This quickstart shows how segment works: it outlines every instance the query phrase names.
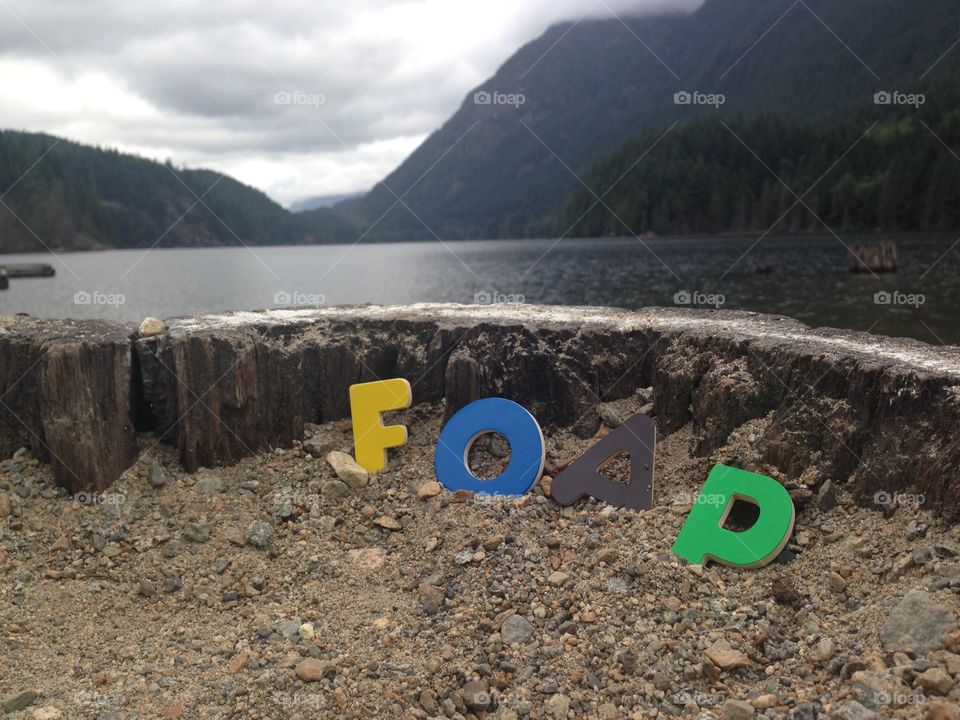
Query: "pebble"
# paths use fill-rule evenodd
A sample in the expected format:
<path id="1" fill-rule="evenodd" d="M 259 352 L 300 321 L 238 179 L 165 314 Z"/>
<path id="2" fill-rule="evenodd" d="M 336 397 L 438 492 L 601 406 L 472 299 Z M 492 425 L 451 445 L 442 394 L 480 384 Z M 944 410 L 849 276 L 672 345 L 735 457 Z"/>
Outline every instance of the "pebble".
<path id="1" fill-rule="evenodd" d="M 926 670 L 917 679 L 917 683 L 925 692 L 940 695 L 947 695 L 953 686 L 953 681 L 950 675 L 937 666 Z"/>
<path id="2" fill-rule="evenodd" d="M 562 587 L 569 579 L 569 574 L 559 571 L 555 571 L 548 576 L 547 581 L 552 587 Z"/>
<path id="3" fill-rule="evenodd" d="M 420 486 L 417 492 L 418 499 L 424 500 L 439 495 L 442 491 L 442 487 L 439 482 L 431 481 Z"/>
<path id="4" fill-rule="evenodd" d="M 205 494 L 209 494 L 222 491 L 224 486 L 223 480 L 219 476 L 213 475 L 206 475 L 197 480 L 194 486 L 194 490 L 199 493 Z"/>
<path id="5" fill-rule="evenodd" d="M 232 544 L 241 547 L 245 546 L 247 541 L 244 532 L 239 528 L 235 526 L 227 526 L 224 530 L 224 537 Z"/>
<path id="6" fill-rule="evenodd" d="M 304 623 L 299 626 L 298 630 L 298 634 L 302 639 L 307 640 L 313 640 L 315 636 L 315 629 L 313 623 Z"/>
<path id="7" fill-rule="evenodd" d="M 272 524 L 264 520 L 259 520 L 251 524 L 247 529 L 245 535 L 246 542 L 258 548 L 264 548 L 269 542 L 274 534 L 274 528 Z"/>
<path id="8" fill-rule="evenodd" d="M 351 492 L 350 488 L 346 483 L 339 480 L 328 480 L 321 486 L 321 495 L 325 500 L 336 501 L 341 500 L 350 496 Z"/>
<path id="9" fill-rule="evenodd" d="M 396 518 L 384 515 L 386 516 L 381 516 L 374 520 L 374 524 L 382 528 L 394 531 L 398 531 L 402 529 L 402 526 Z"/>
<path id="10" fill-rule="evenodd" d="M 12 514 L 12 503 L 10 495 L 5 492 L 0 492 L 0 519 L 4 519 L 8 517 Z"/>
<path id="11" fill-rule="evenodd" d="M 242 671 L 249 663 L 254 656 L 254 653 L 248 649 L 244 649 L 233 657 L 228 663 L 227 668 L 228 672 L 232 674 L 236 674 Z"/>
<path id="12" fill-rule="evenodd" d="M 352 456 L 340 451 L 333 451 L 327 454 L 326 459 L 340 480 L 353 489 L 359 489 L 365 487 L 369 481 L 369 475 L 368 471 L 357 463 Z"/>
<path id="13" fill-rule="evenodd" d="M 7 713 L 13 713 L 24 709 L 33 703 L 39 695 L 35 690 L 23 690 L 6 697 L 0 703 L 0 707 Z"/>
<path id="14" fill-rule="evenodd" d="M 156 588 L 154 583 L 150 579 L 144 578 L 139 581 L 138 588 L 138 593 L 145 597 L 151 597 L 156 595 Z"/>
<path id="15" fill-rule="evenodd" d="M 566 694 L 558 693 L 552 696 L 545 704 L 546 711 L 556 718 L 565 720 L 570 710 L 571 699 Z"/>
<path id="16" fill-rule="evenodd" d="M 144 338 L 156 336 L 161 334 L 167 330 L 167 324 L 162 320 L 154 317 L 148 316 L 140 323 L 138 330 L 139 337 Z"/>
<path id="17" fill-rule="evenodd" d="M 749 703 L 737 700 L 726 700 L 721 709 L 723 720 L 749 720 L 755 716 L 755 708 Z"/>
<path id="18" fill-rule="evenodd" d="M 836 489 L 833 481 L 828 479 L 822 485 L 816 495 L 816 503 L 819 509 L 823 511 L 828 511 L 838 506 L 838 501 Z"/>
<path id="19" fill-rule="evenodd" d="M 878 715 L 874 712 L 866 708 L 861 704 L 853 699 L 840 704 L 830 715 L 830 720 L 874 720 Z"/>
<path id="20" fill-rule="evenodd" d="M 213 526 L 208 523 L 204 523 L 188 522 L 185 526 L 183 532 L 183 536 L 192 542 L 200 544 L 208 542 L 212 534 Z"/>
<path id="21" fill-rule="evenodd" d="M 881 638 L 884 649 L 888 651 L 908 649 L 920 653 L 942 647 L 948 634 L 956 628 L 956 619 L 951 609 L 937 602 L 927 591 L 915 590 L 909 592 L 896 606 L 888 616 L 881 633 Z"/>
<path id="22" fill-rule="evenodd" d="M 810 656 L 815 662 L 822 663 L 828 662 L 834 655 L 836 647 L 835 642 L 829 638 L 823 638 L 814 646 L 810 652 Z"/>
<path id="23" fill-rule="evenodd" d="M 513 615 L 505 620 L 500 631 L 503 642 L 507 645 L 525 645 L 531 641 L 535 633 L 535 628 L 526 618 L 520 615 Z"/>
<path id="24" fill-rule="evenodd" d="M 955 704 L 940 701 L 931 703 L 928 707 L 926 715 L 926 720 L 960 720 L 960 711 Z"/>
<path id="25" fill-rule="evenodd" d="M 157 459 L 153 459 L 150 468 L 150 481 L 153 488 L 161 488 L 166 485 L 167 479 L 163 469 L 160 463 Z"/>
<path id="26" fill-rule="evenodd" d="M 322 661 L 311 657 L 300 662 L 296 667 L 295 672 L 297 677 L 304 682 L 318 682 L 328 675 L 333 674 L 336 669 L 335 664 L 329 661 Z"/>
<path id="27" fill-rule="evenodd" d="M 827 575 L 827 583 L 833 592 L 843 592 L 847 587 L 847 582 L 838 572 L 829 572 Z"/>
<path id="28" fill-rule="evenodd" d="M 752 664 L 750 658 L 742 652 L 731 647 L 730 643 L 724 640 L 719 640 L 705 650 L 705 655 L 718 667 L 723 670 L 727 670 L 742 667 L 746 667 Z"/>
<path id="29" fill-rule="evenodd" d="M 488 710 L 492 704 L 492 699 L 489 689 L 489 682 L 486 680 L 473 680 L 466 683 L 460 690 L 460 695 L 467 708 L 475 712 L 484 712 Z"/>

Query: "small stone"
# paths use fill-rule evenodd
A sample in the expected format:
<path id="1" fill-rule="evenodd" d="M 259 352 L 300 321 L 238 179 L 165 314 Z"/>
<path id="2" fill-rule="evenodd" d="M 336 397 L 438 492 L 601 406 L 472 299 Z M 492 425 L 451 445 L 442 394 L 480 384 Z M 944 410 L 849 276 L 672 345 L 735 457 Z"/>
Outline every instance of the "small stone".
<path id="1" fill-rule="evenodd" d="M 926 720 L 960 720 L 960 711 L 955 704 L 939 701 L 930 704 L 927 709 Z"/>
<path id="2" fill-rule="evenodd" d="M 928 530 L 928 525 L 913 518 L 908 524 L 904 532 L 905 538 L 909 541 L 914 541 L 925 536 Z"/>
<path id="3" fill-rule="evenodd" d="M 466 683 L 461 689 L 460 694 L 466 707 L 474 712 L 487 711 L 492 704 L 492 699 L 489 689 L 489 684 L 487 680 L 474 680 Z"/>
<path id="4" fill-rule="evenodd" d="M 45 707 L 37 708 L 31 713 L 32 720 L 55 720 L 58 718 L 62 717 L 62 710 L 54 706 L 50 705 Z"/>
<path id="5" fill-rule="evenodd" d="M 351 493 L 350 487 L 345 483 L 339 480 L 328 480 L 321 486 L 321 495 L 325 500 L 336 501 L 349 497 Z"/>
<path id="6" fill-rule="evenodd" d="M 831 638 L 823 638 L 816 644 L 810 652 L 811 659 L 819 663 L 824 663 L 829 661 L 833 657 L 836 648 L 835 643 Z"/>
<path id="7" fill-rule="evenodd" d="M 141 596 L 148 597 L 153 597 L 156 593 L 156 588 L 154 583 L 150 580 L 146 578 L 142 578 L 139 582 L 138 587 L 138 592 Z"/>
<path id="8" fill-rule="evenodd" d="M 843 703 L 832 712 L 830 716 L 830 720 L 874 720 L 877 716 L 875 712 L 866 708 L 858 702 L 854 700 L 850 700 Z"/>
<path id="9" fill-rule="evenodd" d="M 545 709 L 555 718 L 565 720 L 570 710 L 571 699 L 566 695 L 561 693 L 557 693 L 550 697 L 544 705 Z"/>
<path id="10" fill-rule="evenodd" d="M 552 498 L 552 490 L 553 478 L 549 475 L 543 475 L 540 480 L 540 485 L 542 490 L 545 497 Z"/>
<path id="11" fill-rule="evenodd" d="M 501 637 L 503 642 L 507 645 L 525 645 L 531 641 L 535 633 L 535 628 L 527 619 L 520 615 L 513 615 L 505 620 L 501 628 Z"/>
<path id="12" fill-rule="evenodd" d="M 767 693 L 759 696 L 751 701 L 751 705 L 758 710 L 766 710 L 777 706 L 780 702 L 776 694 Z"/>
<path id="13" fill-rule="evenodd" d="M 741 651 L 733 649 L 727 640 L 719 640 L 705 651 L 706 655 L 714 665 L 724 670 L 728 670 L 751 665 L 753 661 Z"/>
<path id="14" fill-rule="evenodd" d="M 483 548 L 488 551 L 493 551 L 499 548 L 505 541 L 505 536 L 501 534 L 497 534 L 487 539 L 483 544 Z"/>
<path id="15" fill-rule="evenodd" d="M 211 524 L 207 523 L 188 522 L 184 527 L 183 536 L 192 542 L 200 544 L 208 542 L 212 534 L 213 528 Z"/>
<path id="16" fill-rule="evenodd" d="M 304 682 L 318 682 L 328 675 L 333 674 L 336 668 L 335 664 L 329 661 L 323 661 L 311 658 L 309 658 L 300 662 L 296 667 L 295 672 L 298 678 Z"/>
<path id="17" fill-rule="evenodd" d="M 167 330 L 167 327 L 163 320 L 153 317 L 146 317 L 141 323 L 138 329 L 138 334 L 140 338 L 152 337 L 161 334 Z"/>
<path id="18" fill-rule="evenodd" d="M 917 678 L 918 685 L 926 692 L 941 695 L 947 695 L 953 685 L 953 680 L 944 670 L 938 667 L 934 667 L 926 670 Z"/>
<path id="19" fill-rule="evenodd" d="M 835 572 L 829 572 L 827 576 L 827 583 L 831 590 L 835 592 L 843 592 L 847 586 L 847 581 L 839 574 Z"/>
<path id="20" fill-rule="evenodd" d="M 303 441 L 302 446 L 305 452 L 316 458 L 322 458 L 332 451 L 336 450 L 338 444 L 337 440 L 328 436 L 313 435 L 315 436 Z"/>
<path id="21" fill-rule="evenodd" d="M 360 568 L 368 571 L 377 569 L 383 565 L 386 558 L 386 552 L 381 548 L 363 548 L 348 551 L 348 557 L 352 564 Z"/>
<path id="22" fill-rule="evenodd" d="M 222 491 L 224 486 L 223 480 L 219 476 L 213 475 L 206 475 L 197 480 L 194 486 L 194 490 L 199 493 L 209 494 Z"/>
<path id="23" fill-rule="evenodd" d="M 33 703 L 39 695 L 35 690 L 24 690 L 5 697 L 0 703 L 0 707 L 7 713 L 13 713 L 24 709 Z"/>
<path id="24" fill-rule="evenodd" d="M 754 717 L 755 711 L 753 706 L 749 703 L 737 700 L 726 700 L 721 709 L 723 720 L 749 720 Z"/>
<path id="25" fill-rule="evenodd" d="M 816 499 L 817 506 L 824 511 L 829 511 L 837 506 L 838 502 L 836 489 L 832 481 L 827 479 L 820 488 L 817 494 Z"/>
<path id="26" fill-rule="evenodd" d="M 160 488 L 166 485 L 167 479 L 162 467 L 157 459 L 153 459 L 150 468 L 150 479 L 151 485 L 155 488 Z"/>
<path id="27" fill-rule="evenodd" d="M 12 503 L 10 495 L 5 492 L 0 492 L 0 520 L 7 518 L 12 514 Z"/>
<path id="28" fill-rule="evenodd" d="M 224 536 L 230 543 L 240 547 L 245 546 L 247 541 L 244 532 L 239 528 L 235 526 L 229 526 L 224 529 Z"/>
<path id="29" fill-rule="evenodd" d="M 302 639 L 307 640 L 313 640 L 315 637 L 315 629 L 312 623 L 302 623 L 298 629 L 298 634 Z"/>
<path id="30" fill-rule="evenodd" d="M 420 486 L 417 493 L 419 499 L 424 500 L 439 495 L 442 491 L 442 487 L 439 482 L 431 481 Z"/>
<path id="31" fill-rule="evenodd" d="M 339 451 L 333 451 L 327 454 L 326 459 L 337 475 L 339 479 L 355 490 L 367 485 L 369 481 L 369 474 L 367 470 L 359 465 L 350 455 Z"/>
<path id="32" fill-rule="evenodd" d="M 437 702 L 437 694 L 432 690 L 428 688 L 421 691 L 418 699 L 420 705 L 429 715 L 434 716 L 438 714 L 439 710 L 439 706 Z"/>
<path id="33" fill-rule="evenodd" d="M 881 633 L 881 639 L 885 650 L 892 651 L 908 649 L 918 653 L 922 653 L 942 647 L 947 636 L 956 626 L 956 618 L 950 608 L 940 604 L 928 593 L 922 590 L 911 590 L 889 614 Z"/>
<path id="34" fill-rule="evenodd" d="M 245 538 L 248 543 L 259 548 L 264 548 L 268 544 L 274 533 L 274 529 L 272 524 L 264 520 L 260 520 L 251 524 L 247 529 L 245 534 Z"/>
<path id="35" fill-rule="evenodd" d="M 569 579 L 569 574 L 559 571 L 555 571 L 548 576 L 547 581 L 552 587 L 562 587 Z"/>
<path id="36" fill-rule="evenodd" d="M 248 649 L 244 649 L 232 658 L 227 665 L 228 672 L 232 674 L 236 674 L 240 672 L 249 664 L 250 660 L 254 657 L 254 653 Z"/>
<path id="37" fill-rule="evenodd" d="M 381 516 L 374 520 L 374 524 L 382 528 L 393 531 L 398 531 L 402 529 L 402 525 L 394 518 L 390 516 Z"/>
<path id="38" fill-rule="evenodd" d="M 67 535 L 61 535 L 54 543 L 51 549 L 55 551 L 66 551 L 71 549 L 72 545 L 71 538 Z"/>
<path id="39" fill-rule="evenodd" d="M 163 592 L 169 594 L 176 592 L 182 588 L 182 581 L 177 575 L 167 576 L 164 583 Z"/>

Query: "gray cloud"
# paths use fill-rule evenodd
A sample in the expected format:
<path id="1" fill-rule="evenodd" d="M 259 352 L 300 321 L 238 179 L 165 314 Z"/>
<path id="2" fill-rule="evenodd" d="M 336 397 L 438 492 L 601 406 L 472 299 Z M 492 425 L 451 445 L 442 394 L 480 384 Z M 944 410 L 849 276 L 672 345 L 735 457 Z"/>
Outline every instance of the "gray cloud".
<path id="1" fill-rule="evenodd" d="M 691 11 L 703 0 L 488 0 L 482 4 L 445 0 L 371 0 L 263 1 L 242 0 L 205 4 L 180 0 L 134 3 L 111 0 L 65 3 L 52 0 L 0 0 L 0 126 L 50 132 L 189 165 L 202 165 L 233 174 L 285 203 L 310 194 L 346 192 L 367 188 L 391 170 L 424 137 L 454 112 L 468 91 L 491 75 L 512 52 L 557 21 L 674 9 Z"/>

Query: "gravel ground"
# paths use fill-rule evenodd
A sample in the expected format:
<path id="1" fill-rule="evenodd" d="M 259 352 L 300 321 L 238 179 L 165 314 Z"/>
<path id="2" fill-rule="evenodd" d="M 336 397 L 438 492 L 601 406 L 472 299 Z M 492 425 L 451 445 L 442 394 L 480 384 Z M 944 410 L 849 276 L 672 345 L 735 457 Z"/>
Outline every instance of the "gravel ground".
<path id="1" fill-rule="evenodd" d="M 233 718 L 750 718 L 957 718 L 959 655 L 960 534 L 924 512 L 922 498 L 903 498 L 895 511 L 857 507 L 842 490 L 788 483 L 798 508 L 795 536 L 777 562 L 756 572 L 686 565 L 669 550 L 713 462 L 742 463 L 763 423 L 748 424 L 709 458 L 692 458 L 689 428 L 660 441 L 657 458 L 656 508 L 642 514 L 588 501 L 563 509 L 550 500 L 548 477 L 522 500 L 450 494 L 433 485 L 433 449 L 441 427 L 442 407 L 418 406 L 391 419 L 408 424 L 411 442 L 390 454 L 390 469 L 368 479 L 342 468 L 339 479 L 326 455 L 331 451 L 352 452 L 349 422 L 313 427 L 302 445 L 249 458 L 235 466 L 185 474 L 168 448 L 143 435 L 141 460 L 112 490 L 97 497 L 68 498 L 52 485 L 50 470 L 22 451 L 0 465 L 0 704 L 14 718 L 228 717 Z M 594 442 L 547 428 L 547 472 L 554 471 Z M 504 463 L 504 444 L 493 442 L 476 452 L 477 472 L 489 475 Z M 601 408 L 607 427 L 644 405 L 640 397 Z"/>

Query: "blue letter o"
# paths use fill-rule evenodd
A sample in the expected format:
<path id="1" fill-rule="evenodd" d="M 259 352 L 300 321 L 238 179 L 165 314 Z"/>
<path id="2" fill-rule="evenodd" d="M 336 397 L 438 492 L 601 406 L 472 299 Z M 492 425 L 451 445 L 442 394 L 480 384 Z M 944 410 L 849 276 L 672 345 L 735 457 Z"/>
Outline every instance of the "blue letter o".
<path id="1" fill-rule="evenodd" d="M 526 494 L 542 473 L 545 457 L 545 448 L 542 432 L 535 418 L 521 405 L 503 398 L 487 398 L 470 403 L 455 414 L 441 431 L 435 455 L 435 470 L 439 482 L 450 491 L 463 489 L 483 494 L 516 496 Z M 499 432 L 507 438 L 511 448 L 511 458 L 503 473 L 493 479 L 481 480 L 469 471 L 468 454 L 473 443 L 479 436 L 491 432 Z"/>

